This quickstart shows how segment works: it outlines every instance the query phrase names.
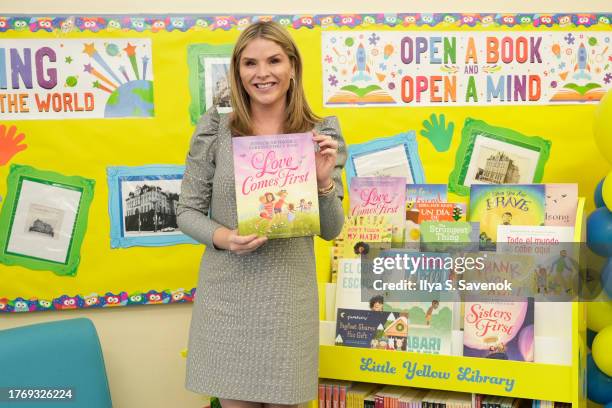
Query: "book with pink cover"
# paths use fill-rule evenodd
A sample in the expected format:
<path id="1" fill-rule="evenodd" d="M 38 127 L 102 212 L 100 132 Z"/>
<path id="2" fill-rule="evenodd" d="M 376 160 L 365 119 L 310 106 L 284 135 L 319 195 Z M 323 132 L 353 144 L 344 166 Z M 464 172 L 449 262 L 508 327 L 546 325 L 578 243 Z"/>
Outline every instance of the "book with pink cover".
<path id="1" fill-rule="evenodd" d="M 350 202 L 350 215 L 354 217 L 369 215 L 384 215 L 389 217 L 389 222 L 393 227 L 392 242 L 403 242 L 406 198 L 405 189 L 405 177 L 353 177 L 351 183 L 349 192 Z"/>
<path id="2" fill-rule="evenodd" d="M 523 301 L 513 302 L 465 302 L 464 331 L 464 357 L 481 357 L 495 359 L 526 361 L 534 361 L 534 298 L 527 298 Z"/>
<path id="3" fill-rule="evenodd" d="M 233 137 L 233 154 L 235 175 L 236 195 L 239 235 L 256 234 L 260 236 L 266 236 L 270 239 L 315 235 L 320 234 L 319 212 L 314 147 L 311 133 L 262 136 Z"/>

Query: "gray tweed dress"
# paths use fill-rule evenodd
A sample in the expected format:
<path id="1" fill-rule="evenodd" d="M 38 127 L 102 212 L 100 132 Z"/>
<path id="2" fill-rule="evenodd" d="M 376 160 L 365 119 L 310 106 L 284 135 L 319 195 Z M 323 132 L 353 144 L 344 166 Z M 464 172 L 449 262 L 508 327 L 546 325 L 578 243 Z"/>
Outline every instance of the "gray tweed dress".
<path id="1" fill-rule="evenodd" d="M 313 237 L 304 237 L 270 240 L 251 254 L 241 255 L 213 248 L 212 237 L 215 229 L 222 226 L 232 229 L 237 228 L 237 215 L 231 138 L 228 115 L 220 114 L 213 107 L 201 119 L 191 140 L 177 211 L 179 228 L 186 234 L 207 246 L 199 267 L 199 276 L 191 323 L 188 347 L 186 387 L 192 391 L 228 399 L 283 404 L 297 404 L 317 398 L 318 366 L 318 299 L 313 242 Z M 337 187 L 333 193 L 319 197 L 321 237 L 326 240 L 334 239 L 342 229 L 343 221 L 341 171 L 346 159 L 346 148 L 335 117 L 327 117 L 315 128 L 319 133 L 329 135 L 339 142 L 337 165 L 333 175 Z"/>

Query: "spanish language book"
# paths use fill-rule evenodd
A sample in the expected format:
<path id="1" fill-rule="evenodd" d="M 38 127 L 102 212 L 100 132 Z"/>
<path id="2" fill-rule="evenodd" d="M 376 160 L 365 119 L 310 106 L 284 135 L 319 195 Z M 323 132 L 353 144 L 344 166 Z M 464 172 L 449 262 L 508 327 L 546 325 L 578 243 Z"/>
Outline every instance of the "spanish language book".
<path id="1" fill-rule="evenodd" d="M 495 250 L 497 241 L 497 229 L 499 225 L 544 225 L 545 219 L 545 185 L 485 185 L 475 184 L 471 186 L 469 214 L 469 221 L 480 221 L 480 245 L 483 250 Z"/>
<path id="2" fill-rule="evenodd" d="M 546 202 L 546 218 L 545 225 L 550 226 L 559 226 L 574 227 L 575 223 L 578 200 L 578 188 L 577 184 L 545 184 Z"/>
<path id="3" fill-rule="evenodd" d="M 256 234 L 260 236 L 266 236 L 271 239 L 315 235 L 320 233 L 319 214 L 314 148 L 311 133 L 233 137 L 233 154 L 235 175 L 238 222 L 238 230 L 240 235 Z"/>
<path id="4" fill-rule="evenodd" d="M 357 310 L 349 309 L 338 309 L 337 314 L 337 320 L 335 344 L 343 346 L 380 349 L 400 351 L 406 351 L 406 339 L 408 331 L 407 317 L 402 313 Z"/>
<path id="5" fill-rule="evenodd" d="M 390 224 L 393 226 L 392 237 L 392 241 L 400 243 L 403 241 L 405 213 L 405 203 L 406 197 L 405 193 L 406 179 L 403 177 L 353 177 L 351 183 L 349 194 L 350 200 L 350 216 L 375 215 L 388 215 Z"/>
<path id="6" fill-rule="evenodd" d="M 534 361 L 534 298 L 528 298 L 524 301 L 512 302 L 465 302 L 464 329 L 464 356 L 509 360 L 526 361 Z"/>

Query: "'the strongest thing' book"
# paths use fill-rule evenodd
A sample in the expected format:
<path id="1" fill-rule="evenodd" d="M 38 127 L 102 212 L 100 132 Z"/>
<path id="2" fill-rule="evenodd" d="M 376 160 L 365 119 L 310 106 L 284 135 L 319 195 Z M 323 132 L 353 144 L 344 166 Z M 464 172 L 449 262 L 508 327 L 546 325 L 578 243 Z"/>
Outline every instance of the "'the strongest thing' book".
<path id="1" fill-rule="evenodd" d="M 314 149 L 311 133 L 263 136 L 233 137 L 233 153 L 236 188 L 236 195 L 239 235 L 255 234 L 273 239 L 320 234 L 318 198 Z"/>

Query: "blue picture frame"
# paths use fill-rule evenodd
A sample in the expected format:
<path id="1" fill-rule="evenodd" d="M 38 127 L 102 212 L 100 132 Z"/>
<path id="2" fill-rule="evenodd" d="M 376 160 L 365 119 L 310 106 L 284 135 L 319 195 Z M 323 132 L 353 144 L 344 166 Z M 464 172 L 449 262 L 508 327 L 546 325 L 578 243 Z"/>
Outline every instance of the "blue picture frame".
<path id="1" fill-rule="evenodd" d="M 131 229 L 134 225 L 131 214 L 124 217 L 124 206 L 127 198 L 123 196 L 122 183 L 127 182 L 136 182 L 140 181 L 153 183 L 157 181 L 177 181 L 179 189 L 185 169 L 184 165 L 146 165 L 137 167 L 119 166 L 107 166 L 107 179 L 109 190 L 110 240 L 111 248 L 125 248 L 135 246 L 155 247 L 182 244 L 198 244 L 198 242 L 179 231 L 176 222 L 175 205 L 178 200 L 178 193 L 165 192 L 159 187 L 147 186 L 149 194 L 141 192 L 143 202 L 149 207 L 152 202 L 155 208 L 148 212 L 136 211 L 138 233 L 130 236 L 128 230 L 128 223 Z M 167 200 L 162 204 L 160 199 Z M 142 198 L 138 197 L 139 203 Z M 172 225 L 164 227 L 165 224 Z M 172 215 L 174 210 L 174 220 Z M 148 230 L 153 227 L 153 231 Z M 167 234 L 175 231 L 179 232 Z M 137 198 L 133 196 L 129 198 Z"/>
<path id="2" fill-rule="evenodd" d="M 351 178 L 361 175 L 356 172 L 355 159 L 367 155 L 379 152 L 399 146 L 403 146 L 403 150 L 405 151 L 408 164 L 414 184 L 425 184 L 425 178 L 423 168 L 418 151 L 415 131 L 409 131 L 393 136 L 380 138 L 360 144 L 355 144 L 349 145 L 347 150 L 348 156 L 346 164 L 346 176 L 348 188 L 350 188 Z"/>

